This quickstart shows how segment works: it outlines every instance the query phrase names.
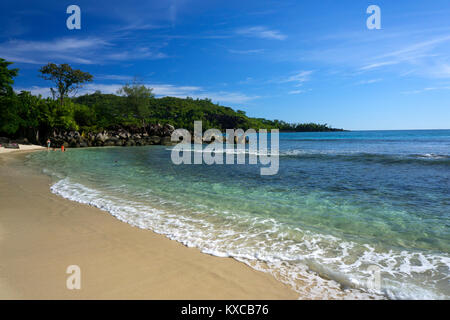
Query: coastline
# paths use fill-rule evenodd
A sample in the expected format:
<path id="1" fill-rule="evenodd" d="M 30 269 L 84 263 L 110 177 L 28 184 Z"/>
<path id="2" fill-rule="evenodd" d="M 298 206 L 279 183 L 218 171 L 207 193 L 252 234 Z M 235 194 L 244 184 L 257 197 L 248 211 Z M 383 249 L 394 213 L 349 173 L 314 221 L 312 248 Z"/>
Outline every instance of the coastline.
<path id="1" fill-rule="evenodd" d="M 26 151 L 16 150 L 16 152 L 0 155 L 0 299 L 299 299 L 297 293 L 268 274 L 257 271 L 231 258 L 220 258 L 201 253 L 198 249 L 190 248 L 151 231 L 133 227 L 96 208 L 64 199 L 50 192 L 50 177 L 32 171 L 23 165 Z M 81 290 L 68 290 L 66 286 L 68 265 L 78 265 L 81 270 Z"/>
<path id="2" fill-rule="evenodd" d="M 27 145 L 19 144 L 19 149 L 9 149 L 2 147 L 0 147 L 0 154 L 19 153 L 41 150 L 45 150 L 46 148 L 42 146 L 36 145 Z"/>

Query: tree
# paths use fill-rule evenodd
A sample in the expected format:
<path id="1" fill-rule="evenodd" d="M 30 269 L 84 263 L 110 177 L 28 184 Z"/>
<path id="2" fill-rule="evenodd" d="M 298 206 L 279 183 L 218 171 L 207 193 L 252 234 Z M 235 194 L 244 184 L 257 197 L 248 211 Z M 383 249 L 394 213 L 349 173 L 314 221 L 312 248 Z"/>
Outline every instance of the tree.
<path id="1" fill-rule="evenodd" d="M 9 62 L 1 58 L 0 59 L 0 96 L 4 96 L 9 95 L 13 93 L 12 85 L 14 82 L 13 77 L 16 77 L 18 74 L 18 69 L 8 69 L 8 66 L 12 64 L 12 62 Z"/>
<path id="2" fill-rule="evenodd" d="M 52 93 L 53 95 L 57 94 L 61 105 L 63 104 L 64 98 L 74 91 L 81 87 L 84 83 L 92 81 L 93 76 L 90 74 L 77 69 L 72 69 L 71 65 L 65 64 L 57 65 L 53 63 L 48 63 L 39 70 L 43 79 L 53 81 L 56 86 L 56 90 L 52 88 Z"/>
<path id="3" fill-rule="evenodd" d="M 145 119 L 150 116 L 150 99 L 154 98 L 153 89 L 151 88 L 147 88 L 145 85 L 139 84 L 135 79 L 131 84 L 127 84 L 117 91 L 118 94 L 126 97 L 125 106 L 125 112 L 129 114 L 131 112 L 132 116 L 137 118 L 141 120 L 144 127 L 145 125 Z"/>

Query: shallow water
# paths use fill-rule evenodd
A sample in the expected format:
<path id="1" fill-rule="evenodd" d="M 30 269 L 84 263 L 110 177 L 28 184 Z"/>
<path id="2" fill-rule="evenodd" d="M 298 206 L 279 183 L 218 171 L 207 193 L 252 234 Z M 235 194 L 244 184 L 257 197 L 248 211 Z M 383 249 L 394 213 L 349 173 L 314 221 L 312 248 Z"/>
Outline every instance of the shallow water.
<path id="1" fill-rule="evenodd" d="M 170 158 L 171 149 L 163 146 L 75 149 L 64 152 L 43 152 L 31 154 L 26 162 L 54 177 L 53 192 L 67 198 L 99 207 L 130 224 L 164 234 L 189 246 L 194 246 L 206 253 L 222 256 L 231 256 L 256 268 L 271 273 L 281 281 L 289 284 L 303 296 L 311 298 L 427 298 L 450 299 L 450 130 L 416 131 L 374 131 L 318 133 L 281 133 L 280 138 L 280 168 L 277 175 L 261 177 L 259 165 L 173 165 Z"/>

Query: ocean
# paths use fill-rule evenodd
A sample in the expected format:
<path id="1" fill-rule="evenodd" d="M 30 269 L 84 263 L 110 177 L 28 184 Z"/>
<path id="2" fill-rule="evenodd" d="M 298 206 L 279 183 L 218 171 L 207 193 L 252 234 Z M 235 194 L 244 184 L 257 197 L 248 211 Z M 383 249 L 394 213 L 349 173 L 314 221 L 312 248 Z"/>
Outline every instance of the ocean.
<path id="1" fill-rule="evenodd" d="M 280 134 L 279 170 L 276 175 L 260 176 L 260 165 L 176 165 L 171 162 L 171 147 L 161 146 L 70 149 L 65 152 L 39 152 L 28 155 L 26 163 L 51 176 L 53 180 L 52 192 L 68 199 L 95 206 L 134 226 L 154 231 L 208 254 L 236 259 L 254 268 L 271 274 L 297 291 L 300 297 L 314 299 L 450 299 L 450 130 L 407 130 L 401 131 L 366 131 Z"/>

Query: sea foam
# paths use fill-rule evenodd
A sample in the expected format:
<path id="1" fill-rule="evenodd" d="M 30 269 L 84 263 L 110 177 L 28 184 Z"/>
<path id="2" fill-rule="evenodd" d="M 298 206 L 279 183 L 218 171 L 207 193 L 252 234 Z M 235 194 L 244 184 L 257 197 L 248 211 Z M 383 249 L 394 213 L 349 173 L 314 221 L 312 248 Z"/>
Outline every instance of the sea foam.
<path id="1" fill-rule="evenodd" d="M 423 275 L 432 275 L 426 277 L 427 281 L 448 282 L 448 278 L 438 277 L 437 269 L 447 269 L 447 275 L 450 265 L 449 256 L 425 254 L 420 252 L 394 251 L 383 252 L 369 245 L 364 246 L 329 235 L 324 235 L 301 229 L 286 230 L 284 226 L 273 219 L 255 218 L 247 219 L 230 213 L 225 220 L 217 221 L 206 219 L 200 215 L 176 213 L 161 209 L 168 200 L 160 199 L 159 207 L 151 205 L 147 202 L 112 195 L 71 181 L 70 178 L 63 178 L 51 186 L 52 192 L 70 200 L 93 206 L 108 212 L 120 220 L 133 226 L 154 231 L 189 247 L 196 247 L 205 253 L 221 257 L 231 257 L 248 265 L 257 270 L 268 272 L 280 281 L 289 285 L 298 293 L 300 298 L 317 299 L 382 299 L 386 298 L 403 299 L 444 299 L 449 297 L 432 290 L 433 282 L 428 283 L 428 289 L 414 282 L 414 278 Z M 383 286 L 377 291 L 367 285 L 369 278 L 373 275 L 366 269 L 374 265 L 378 267 L 383 278 Z M 287 232 L 296 232 L 299 238 L 297 242 L 283 236 Z M 240 224 L 246 225 L 245 232 L 234 227 Z"/>

